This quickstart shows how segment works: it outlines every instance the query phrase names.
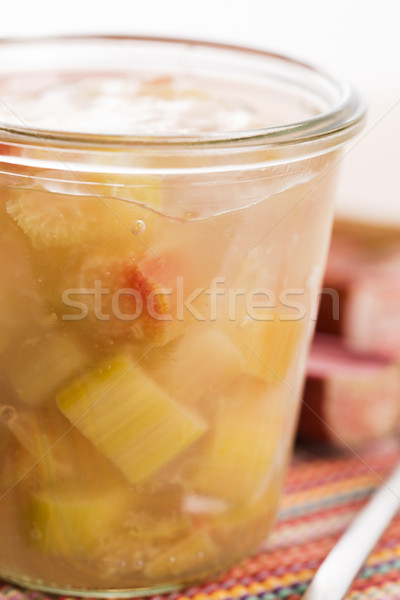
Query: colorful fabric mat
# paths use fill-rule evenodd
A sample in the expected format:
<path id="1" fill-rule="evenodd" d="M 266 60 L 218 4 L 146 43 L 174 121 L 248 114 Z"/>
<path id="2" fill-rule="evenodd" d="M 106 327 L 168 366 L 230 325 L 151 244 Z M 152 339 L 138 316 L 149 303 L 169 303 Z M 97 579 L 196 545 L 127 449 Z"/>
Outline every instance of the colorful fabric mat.
<path id="1" fill-rule="evenodd" d="M 392 440 L 373 446 L 357 455 L 340 455 L 332 450 L 319 448 L 313 451 L 298 449 L 287 478 L 281 511 L 274 530 L 258 554 L 237 565 L 219 579 L 201 586 L 165 596 L 153 597 L 153 600 L 275 600 L 279 599 L 300 600 L 316 569 L 333 546 L 341 533 L 345 529 L 376 487 L 380 485 L 400 458 L 400 442 Z M 345 600 L 400 600 L 400 515 L 398 515 L 384 534 L 356 579 Z M 46 595 L 36 592 L 27 592 L 16 587 L 0 583 L 0 600 L 46 600 Z"/>

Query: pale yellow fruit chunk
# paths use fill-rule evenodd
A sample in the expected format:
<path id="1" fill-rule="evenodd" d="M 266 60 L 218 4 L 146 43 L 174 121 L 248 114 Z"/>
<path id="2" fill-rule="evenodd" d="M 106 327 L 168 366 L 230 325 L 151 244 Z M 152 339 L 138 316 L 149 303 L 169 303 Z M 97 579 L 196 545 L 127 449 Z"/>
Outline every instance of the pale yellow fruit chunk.
<path id="1" fill-rule="evenodd" d="M 142 369 L 126 356 L 120 356 L 77 379 L 57 394 L 57 403 L 60 409 L 73 425 L 96 446 L 99 451 L 113 462 L 131 483 L 137 483 L 147 478 L 178 455 L 201 436 L 207 428 L 206 423 L 200 417 L 179 405 L 145 374 Z"/>

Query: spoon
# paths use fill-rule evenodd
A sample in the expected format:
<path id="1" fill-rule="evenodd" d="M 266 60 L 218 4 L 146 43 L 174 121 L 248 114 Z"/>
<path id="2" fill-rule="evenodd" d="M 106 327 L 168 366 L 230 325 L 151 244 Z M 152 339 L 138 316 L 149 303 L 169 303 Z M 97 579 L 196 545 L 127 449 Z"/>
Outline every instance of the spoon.
<path id="1" fill-rule="evenodd" d="M 359 513 L 320 566 L 315 575 L 302 600 L 342 600 L 361 567 L 400 507 L 400 462 L 389 478 L 373 495 L 370 501 Z"/>

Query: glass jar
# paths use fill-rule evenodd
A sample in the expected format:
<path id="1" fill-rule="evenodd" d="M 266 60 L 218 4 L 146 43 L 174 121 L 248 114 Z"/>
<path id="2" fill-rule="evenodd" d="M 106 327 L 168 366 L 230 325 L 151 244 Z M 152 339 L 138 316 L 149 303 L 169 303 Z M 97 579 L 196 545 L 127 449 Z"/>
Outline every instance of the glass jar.
<path id="1" fill-rule="evenodd" d="M 258 548 L 274 521 L 294 434 L 307 355 L 330 236 L 334 185 L 343 145 L 361 128 L 363 107 L 354 91 L 308 66 L 270 53 L 200 42 L 143 38 L 81 37 L 4 42 L 0 45 L 1 141 L 0 265 L 0 522 L 0 576 L 27 587 L 67 594 L 125 596 L 161 593 L 212 577 Z M 119 83 L 139 76 L 143 81 L 141 112 L 131 133 L 120 129 Z M 168 112 L 173 128 L 175 111 L 183 111 L 188 121 L 176 132 L 146 129 L 146 105 Z M 255 99 L 263 121 L 243 130 L 243 115 Z M 105 81 L 103 104 L 97 105 L 98 81 Z M 190 89 L 179 84 L 186 77 L 198 77 Z M 215 111 L 222 126 L 209 130 Z M 53 125 L 52 114 L 66 117 Z M 220 92 L 217 103 L 208 96 Z"/>

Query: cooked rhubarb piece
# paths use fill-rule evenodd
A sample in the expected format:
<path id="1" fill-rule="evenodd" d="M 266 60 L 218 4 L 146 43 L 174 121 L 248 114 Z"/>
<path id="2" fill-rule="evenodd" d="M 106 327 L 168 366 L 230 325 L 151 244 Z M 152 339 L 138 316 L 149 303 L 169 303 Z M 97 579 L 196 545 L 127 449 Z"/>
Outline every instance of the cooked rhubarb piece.
<path id="1" fill-rule="evenodd" d="M 125 521 L 125 525 L 132 539 L 141 542 L 163 540 L 167 539 L 172 540 L 187 533 L 192 524 L 188 515 L 182 512 L 183 490 L 180 485 L 169 483 L 165 480 L 158 482 L 156 477 L 148 482 L 135 486 L 130 495 L 130 505 L 131 509 Z"/>
<path id="2" fill-rule="evenodd" d="M 44 553 L 60 556 L 69 557 L 84 556 L 95 548 L 103 541 L 113 534 L 122 520 L 127 508 L 127 493 L 119 487 L 105 487 L 91 490 L 89 486 L 71 487 L 61 485 L 57 488 L 34 493 L 30 496 L 28 511 L 28 525 L 30 529 L 32 542 Z"/>
<path id="3" fill-rule="evenodd" d="M 76 438 L 77 431 L 72 430 L 68 421 L 57 410 L 50 405 L 43 409 L 34 411 L 18 411 L 14 409 L 13 414 L 6 420 L 6 426 L 20 445 L 32 458 L 32 464 L 35 468 L 35 475 L 38 474 L 42 485 L 47 486 L 61 481 L 67 475 L 72 477 L 75 467 L 76 452 L 78 446 L 83 450 L 82 446 Z"/>
<path id="4" fill-rule="evenodd" d="M 400 415 L 400 369 L 397 364 L 379 356 L 359 353 L 347 349 L 339 339 L 333 336 L 317 334 L 313 344 L 308 366 L 308 377 L 304 393 L 304 399 L 300 422 L 299 433 L 301 438 L 309 440 L 329 440 L 340 446 L 356 446 L 392 433 L 396 430 Z"/>
<path id="5" fill-rule="evenodd" d="M 222 331 L 207 324 L 199 324 L 186 331 L 184 336 L 178 339 L 168 350 L 162 349 L 149 355 L 149 359 L 144 361 L 150 373 L 164 389 L 168 390 L 176 398 L 188 404 L 198 404 L 202 397 L 207 396 L 220 386 L 235 378 L 244 366 L 244 358 L 239 349 L 234 345 L 229 336 Z"/>
<path id="6" fill-rule="evenodd" d="M 300 320 L 288 320 L 291 316 L 275 311 L 262 313 L 262 320 L 246 318 L 239 332 L 240 349 L 243 353 L 245 358 L 245 371 L 249 374 L 261 377 L 271 383 L 282 383 L 294 359 L 304 329 L 304 322 Z"/>
<path id="7" fill-rule="evenodd" d="M 1 257 L 0 266 L 0 354 L 11 344 L 17 341 L 43 321 L 44 315 L 38 294 L 37 283 L 34 278 L 30 262 L 29 247 L 24 237 L 11 222 L 4 231 L 0 231 L 0 253 Z"/>
<path id="8" fill-rule="evenodd" d="M 0 474 L 0 497 L 4 495 L 3 501 L 8 494 L 11 494 L 15 486 L 27 476 L 33 464 L 32 458 L 17 442 L 7 427 L 7 422 L 14 414 L 15 410 L 12 406 L 4 405 L 0 405 L 0 451 L 2 459 Z"/>
<path id="9" fill-rule="evenodd" d="M 220 527 L 222 535 L 226 535 L 230 532 L 233 537 L 239 526 L 245 528 L 260 521 L 270 522 L 275 516 L 279 500 L 282 490 L 282 482 L 284 470 L 280 456 L 277 456 L 276 465 L 275 469 L 269 470 L 268 479 L 264 481 L 262 495 L 257 495 L 256 499 L 253 503 L 249 498 L 249 502 L 241 505 L 232 507 L 227 510 L 217 513 L 213 515 L 212 522 L 215 527 Z M 262 530 L 267 531 L 268 527 L 264 526 Z"/>
<path id="10" fill-rule="evenodd" d="M 146 375 L 140 366 L 136 364 L 127 356 L 122 355 L 77 379 L 58 393 L 57 402 L 60 409 L 73 425 L 91 441 L 100 452 L 114 463 L 132 484 L 146 479 L 178 455 L 203 434 L 207 427 L 204 421 L 198 416 L 180 406 Z"/>
<path id="11" fill-rule="evenodd" d="M 2 416 L 4 424 L 23 450 L 30 456 L 30 474 L 39 489 L 59 486 L 66 482 L 70 482 L 76 485 L 104 485 L 105 480 L 110 487 L 120 485 L 124 481 L 115 467 L 97 451 L 89 441 L 64 417 L 52 402 L 35 410 L 18 410 L 13 407 L 3 407 Z"/>
<path id="12" fill-rule="evenodd" d="M 191 578 L 206 567 L 214 563 L 218 556 L 218 549 L 207 533 L 202 530 L 196 530 L 174 543 L 169 544 L 156 553 L 156 557 L 148 562 L 145 569 L 145 574 L 150 578 L 160 580 L 167 580 L 172 576 L 179 576 L 183 577 L 187 576 Z"/>
<path id="13" fill-rule="evenodd" d="M 189 323 L 195 322 L 195 316 L 188 314 L 181 315 L 179 311 L 182 309 L 179 288 L 180 282 L 185 281 L 187 290 L 191 290 L 195 285 L 196 274 L 192 264 L 181 249 L 177 246 L 164 251 L 159 257 L 149 252 L 139 260 L 135 254 L 98 253 L 85 259 L 79 269 L 71 275 L 58 294 L 58 309 L 64 320 L 80 320 L 82 325 L 88 324 L 87 333 L 97 339 L 136 341 L 140 343 L 163 345 L 177 337 Z M 81 309 L 77 313 L 77 302 L 86 307 L 83 315 Z M 69 290 L 67 297 L 63 291 Z"/>
<path id="14" fill-rule="evenodd" d="M 55 460 L 52 450 L 52 446 L 57 442 L 59 433 L 61 438 L 68 430 L 58 431 L 58 423 L 52 424 L 50 430 L 46 430 L 43 421 L 43 413 L 39 415 L 35 412 L 22 412 L 18 411 L 13 407 L 3 407 L 3 411 L 8 408 L 6 420 L 3 415 L 3 420 L 8 429 L 21 446 L 30 456 L 33 460 L 31 465 L 40 464 L 40 471 L 45 472 L 46 484 L 50 481 L 54 481 L 53 464 Z M 50 467 L 50 473 L 47 471 Z"/>
<path id="15" fill-rule="evenodd" d="M 12 493 L 14 486 L 21 490 L 21 483 L 26 493 L 27 486 L 32 483 L 31 473 L 35 464 L 35 459 L 32 454 L 25 445 L 20 444 L 19 440 L 12 430 L 17 420 L 18 414 L 17 410 L 13 404 L 0 404 L 0 456 L 2 456 L 0 474 L 0 496 L 4 494 L 5 496 Z M 32 432 L 27 433 L 26 440 L 30 449 Z"/>
<path id="16" fill-rule="evenodd" d="M 139 513 L 146 512 L 151 515 L 156 516 L 169 516 L 180 513 L 183 499 L 183 487 L 177 483 L 173 483 L 163 480 L 157 480 L 157 478 L 153 478 L 148 482 L 143 482 L 139 485 L 134 487 L 130 501 L 134 512 Z"/>
<path id="17" fill-rule="evenodd" d="M 154 541 L 155 542 L 165 540 L 173 540 L 180 536 L 187 534 L 191 526 L 191 522 L 188 515 L 179 514 L 171 515 L 151 515 L 147 512 L 136 513 L 126 524 L 129 529 L 129 533 L 132 539 L 138 542 Z"/>
<path id="18" fill-rule="evenodd" d="M 160 200 L 159 182 L 152 177 L 133 182 L 125 182 L 119 177 L 114 183 L 107 184 L 106 180 L 95 183 L 87 183 L 81 179 L 76 183 L 66 182 L 65 193 L 55 193 L 59 190 L 53 190 L 53 181 L 43 181 L 41 189 L 10 189 L 6 205 L 8 213 L 27 236 L 35 247 L 41 249 L 61 247 L 73 247 L 93 241 L 103 244 L 112 239 L 114 244 L 121 238 L 129 243 L 135 244 L 135 235 L 141 234 L 147 244 L 152 234 L 154 214 L 143 205 L 158 207 Z M 76 188 L 77 194 L 72 196 L 69 192 L 71 184 Z M 137 231 L 138 222 L 142 223 L 141 231 Z"/>
<path id="19" fill-rule="evenodd" d="M 278 458 L 278 451 L 284 431 L 285 421 L 284 417 L 288 410 L 284 404 L 285 398 L 273 388 L 269 389 L 264 382 L 247 376 L 241 376 L 214 400 L 216 414 L 212 429 L 204 437 L 195 458 L 196 462 L 192 479 L 188 480 L 188 489 L 200 495 L 225 500 L 234 505 L 253 502 L 262 496 L 268 486 Z"/>
<path id="20" fill-rule="evenodd" d="M 26 491 L 33 488 L 33 484 L 37 482 L 32 478 L 33 464 L 32 458 L 22 448 L 15 444 L 9 442 L 8 447 L 8 452 L 12 454 L 10 458 L 5 457 L 2 462 L 2 466 L 0 474 L 0 496 L 5 504 L 7 496 L 12 497 L 13 493 L 23 493 L 26 499 Z"/>
<path id="21" fill-rule="evenodd" d="M 220 547 L 229 547 L 233 557 L 238 561 L 255 547 L 265 542 L 266 532 L 270 531 L 277 514 L 282 490 L 282 481 L 285 470 L 283 465 L 277 462 L 275 471 L 270 472 L 270 481 L 263 494 L 256 502 L 249 502 L 215 514 L 206 522 L 213 539 Z"/>
<path id="22" fill-rule="evenodd" d="M 18 354 L 9 361 L 8 369 L 9 377 L 16 394 L 25 404 L 34 406 L 50 400 L 56 391 L 69 379 L 78 372 L 83 369 L 87 362 L 87 356 L 81 346 L 70 337 L 60 334 L 49 333 L 43 337 L 26 341 L 20 348 Z"/>

